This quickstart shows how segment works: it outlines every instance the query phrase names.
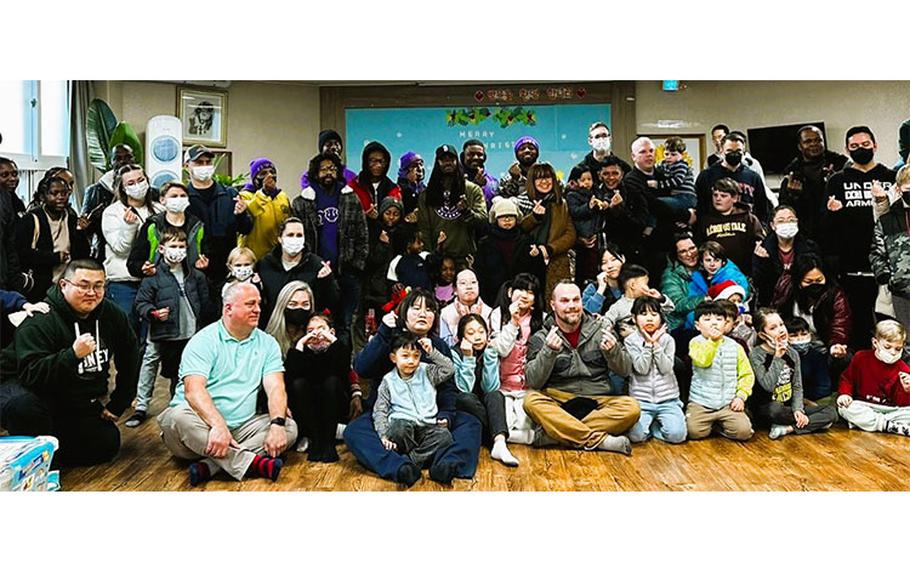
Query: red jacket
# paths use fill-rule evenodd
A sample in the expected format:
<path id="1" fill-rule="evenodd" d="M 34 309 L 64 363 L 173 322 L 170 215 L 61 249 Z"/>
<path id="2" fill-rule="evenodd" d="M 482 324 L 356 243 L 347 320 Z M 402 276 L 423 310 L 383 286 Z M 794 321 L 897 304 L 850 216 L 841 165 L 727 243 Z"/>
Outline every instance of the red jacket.
<path id="1" fill-rule="evenodd" d="M 352 188 L 359 199 L 365 214 L 374 204 L 377 210 L 385 197 L 392 196 L 400 201 L 402 197 L 401 191 L 398 185 L 394 184 L 389 178 L 383 178 L 378 188 L 374 190 L 370 182 L 361 183 L 359 176 L 353 179 L 348 185 Z"/>
<path id="2" fill-rule="evenodd" d="M 827 346 L 838 344 L 849 345 L 850 333 L 852 325 L 852 316 L 847 298 L 842 289 L 836 285 L 831 285 L 820 297 L 812 309 L 813 322 L 820 340 Z M 777 309 L 785 321 L 794 315 L 795 291 L 789 272 L 785 272 L 780 277 L 775 288 L 771 306 Z"/>
<path id="3" fill-rule="evenodd" d="M 910 368 L 907 364 L 900 360 L 893 364 L 888 365 L 876 358 L 873 350 L 863 350 L 856 353 L 845 371 L 841 375 L 838 392 L 862 401 L 891 406 L 910 406 L 910 393 L 905 392 L 899 378 L 899 372 L 910 373 Z"/>

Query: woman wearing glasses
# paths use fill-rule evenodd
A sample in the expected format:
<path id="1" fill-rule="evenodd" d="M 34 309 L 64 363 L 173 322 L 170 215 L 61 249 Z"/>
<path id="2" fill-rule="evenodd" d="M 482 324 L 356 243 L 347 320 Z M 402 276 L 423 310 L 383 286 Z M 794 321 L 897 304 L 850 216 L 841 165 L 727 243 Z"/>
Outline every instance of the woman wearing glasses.
<path id="1" fill-rule="evenodd" d="M 68 204 L 73 184 L 58 170 L 50 170 L 38 184 L 35 202 L 40 204 L 23 217 L 18 224 L 16 231 L 16 246 L 21 255 L 20 260 L 23 272 L 31 274 L 34 284 L 25 294 L 29 302 L 37 302 L 44 298 L 50 286 L 57 282 L 69 260 L 89 258 L 89 245 L 83 231 L 77 228 L 78 216 Z"/>

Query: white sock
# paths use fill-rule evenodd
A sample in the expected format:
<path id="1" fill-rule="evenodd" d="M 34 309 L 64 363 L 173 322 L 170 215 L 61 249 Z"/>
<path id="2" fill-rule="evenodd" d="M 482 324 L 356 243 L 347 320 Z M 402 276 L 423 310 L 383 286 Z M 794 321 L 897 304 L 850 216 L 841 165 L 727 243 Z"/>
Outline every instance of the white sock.
<path id="1" fill-rule="evenodd" d="M 534 429 L 525 429 L 521 430 L 509 430 L 508 442 L 513 443 L 527 445 L 531 445 L 534 440 Z"/>
<path id="2" fill-rule="evenodd" d="M 300 453 L 303 453 L 307 451 L 309 445 L 309 441 L 307 437 L 301 437 L 297 446 L 296 451 Z"/>
<path id="3" fill-rule="evenodd" d="M 630 455 L 632 450 L 631 443 L 626 436 L 618 436 L 606 435 L 600 444 L 598 444 L 597 449 L 614 452 L 621 453 L 625 455 Z"/>
<path id="4" fill-rule="evenodd" d="M 506 465 L 514 467 L 519 465 L 519 460 L 509 451 L 505 440 L 500 438 L 494 441 L 493 447 L 491 451 L 491 458 L 500 461 Z"/>
<path id="5" fill-rule="evenodd" d="M 339 423 L 336 427 L 336 432 L 335 436 L 336 440 L 341 441 L 343 440 L 343 436 L 346 426 L 345 424 L 341 424 Z"/>

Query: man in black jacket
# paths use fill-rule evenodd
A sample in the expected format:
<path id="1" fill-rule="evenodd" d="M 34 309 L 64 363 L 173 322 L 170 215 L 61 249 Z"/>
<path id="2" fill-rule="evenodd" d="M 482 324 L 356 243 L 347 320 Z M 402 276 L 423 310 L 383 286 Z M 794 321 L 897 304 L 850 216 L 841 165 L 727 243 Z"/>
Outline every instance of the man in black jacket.
<path id="1" fill-rule="evenodd" d="M 121 436 L 115 422 L 129 406 L 135 396 L 138 361 L 137 339 L 125 313 L 112 302 L 104 299 L 105 272 L 94 259 L 72 260 L 67 266 L 58 284 L 49 290 L 46 300 L 52 311 L 28 318 L 16 332 L 14 342 L 2 352 L 2 383 L 0 387 L 0 416 L 3 426 L 13 435 L 52 435 L 58 438 L 60 446 L 54 460 L 64 465 L 91 465 L 111 460 L 119 450 Z M 106 403 L 112 358 L 116 360 L 116 386 Z"/>
<path id="2" fill-rule="evenodd" d="M 740 186 L 740 202 L 750 207 L 752 211 L 763 224 L 767 223 L 770 210 L 769 203 L 761 176 L 744 164 L 745 148 L 745 139 L 735 131 L 725 136 L 722 145 L 724 159 L 717 162 L 700 173 L 696 180 L 697 208 L 697 214 L 700 216 L 711 211 L 714 183 L 722 178 L 727 177 L 734 179 Z"/>
<path id="3" fill-rule="evenodd" d="M 816 239 L 819 216 L 825 205 L 822 201 L 828 179 L 836 172 L 842 170 L 847 161 L 847 156 L 826 149 L 824 135 L 820 129 L 810 124 L 798 130 L 798 146 L 799 154 L 785 169 L 786 174 L 783 179 L 780 188 L 779 197 L 781 205 L 790 205 L 795 209 L 799 219 L 800 233 L 808 237 Z"/>
<path id="4" fill-rule="evenodd" d="M 615 158 L 619 163 L 622 169 L 624 175 L 629 173 L 632 169 L 630 165 L 612 152 L 612 136 L 609 128 L 604 122 L 596 122 L 589 127 L 588 143 L 592 149 L 584 158 L 582 163 L 588 166 L 595 175 L 605 166 L 608 158 Z"/>

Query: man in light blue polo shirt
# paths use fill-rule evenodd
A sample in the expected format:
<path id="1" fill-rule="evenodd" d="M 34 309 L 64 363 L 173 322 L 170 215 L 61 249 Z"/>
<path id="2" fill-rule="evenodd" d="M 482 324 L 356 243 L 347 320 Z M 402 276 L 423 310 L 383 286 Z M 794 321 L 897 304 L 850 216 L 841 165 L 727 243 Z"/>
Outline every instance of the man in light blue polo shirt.
<path id="1" fill-rule="evenodd" d="M 189 481 L 194 486 L 207 480 L 222 469 L 238 481 L 245 477 L 263 477 L 276 481 L 283 463 L 279 455 L 297 439 L 297 425 L 288 415 L 283 375 L 283 364 L 279 345 L 273 337 L 258 329 L 260 313 L 260 294 L 256 287 L 248 283 L 236 283 L 225 291 L 222 318 L 198 332 L 188 343 L 182 356 L 179 373 L 181 379 L 169 407 L 157 417 L 165 444 L 175 457 L 196 460 L 189 468 Z M 256 414 L 257 395 L 261 384 L 268 397 L 268 414 Z"/>

